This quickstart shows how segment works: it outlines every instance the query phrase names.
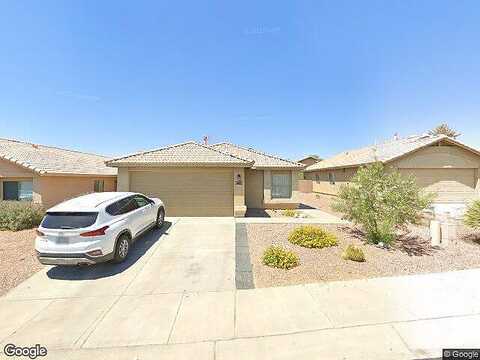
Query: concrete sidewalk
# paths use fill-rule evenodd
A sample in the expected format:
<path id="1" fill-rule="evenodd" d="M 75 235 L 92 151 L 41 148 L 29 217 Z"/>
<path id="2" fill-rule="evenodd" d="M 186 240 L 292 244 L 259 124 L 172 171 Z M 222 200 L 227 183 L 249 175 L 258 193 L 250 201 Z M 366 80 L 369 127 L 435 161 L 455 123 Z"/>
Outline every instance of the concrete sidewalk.
<path id="1" fill-rule="evenodd" d="M 0 343 L 26 346 L 38 343 L 48 348 L 48 359 L 200 359 L 418 359 L 438 357 L 442 348 L 455 347 L 479 347 L 478 328 L 480 324 L 480 269 L 454 272 L 247 290 L 235 290 L 234 285 L 234 219 L 225 219 L 176 219 L 164 233 L 154 232 L 135 248 L 137 253 L 129 263 L 120 268 L 107 264 L 98 268 L 60 270 L 51 267 L 37 274 L 0 299 Z"/>
<path id="2" fill-rule="evenodd" d="M 237 218 L 235 219 L 237 223 L 287 223 L 310 224 L 344 224 L 348 222 L 336 216 L 323 211 L 318 209 L 297 209 L 296 211 L 308 217 L 303 218 L 287 217 L 253 217 Z"/>

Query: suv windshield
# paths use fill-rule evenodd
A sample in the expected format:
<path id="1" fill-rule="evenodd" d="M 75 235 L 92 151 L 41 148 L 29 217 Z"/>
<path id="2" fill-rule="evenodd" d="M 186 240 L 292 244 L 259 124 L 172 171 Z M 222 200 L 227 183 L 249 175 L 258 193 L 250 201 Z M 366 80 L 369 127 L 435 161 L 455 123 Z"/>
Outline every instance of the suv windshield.
<path id="1" fill-rule="evenodd" d="M 49 229 L 75 229 L 88 227 L 94 224 L 96 221 L 98 214 L 97 212 L 48 212 L 45 216 L 42 222 L 41 227 Z"/>

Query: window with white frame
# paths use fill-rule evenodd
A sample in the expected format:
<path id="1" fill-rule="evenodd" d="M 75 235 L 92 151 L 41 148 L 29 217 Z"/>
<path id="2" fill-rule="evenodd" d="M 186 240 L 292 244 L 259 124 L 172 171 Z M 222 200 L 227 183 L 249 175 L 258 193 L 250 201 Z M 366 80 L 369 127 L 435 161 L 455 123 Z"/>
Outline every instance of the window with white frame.
<path id="1" fill-rule="evenodd" d="M 335 183 L 335 174 L 333 172 L 329 172 L 328 175 L 328 177 L 330 184 L 334 185 Z"/>
<path id="2" fill-rule="evenodd" d="M 272 181 L 271 198 L 290 198 L 292 193 L 292 182 L 291 173 L 287 172 L 283 173 L 276 173 L 272 172 Z"/>

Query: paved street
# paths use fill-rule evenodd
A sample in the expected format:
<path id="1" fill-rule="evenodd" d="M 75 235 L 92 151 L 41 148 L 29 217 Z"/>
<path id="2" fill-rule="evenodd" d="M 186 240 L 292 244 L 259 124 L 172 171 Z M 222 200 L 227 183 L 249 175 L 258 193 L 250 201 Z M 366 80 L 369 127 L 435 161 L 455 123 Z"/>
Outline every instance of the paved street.
<path id="1" fill-rule="evenodd" d="M 247 359 L 418 359 L 440 356 L 441 347 L 480 347 L 478 332 L 480 325 L 480 270 L 472 270 L 444 273 L 271 288 L 235 290 L 235 220 L 230 218 L 173 218 L 163 231 L 150 232 L 138 241 L 128 262 L 120 265 L 105 264 L 88 268 L 45 268 L 0 299 L 0 340 L 1 344 L 32 345 L 38 343 L 48 348 L 48 359 L 214 359 L 218 360 Z"/>

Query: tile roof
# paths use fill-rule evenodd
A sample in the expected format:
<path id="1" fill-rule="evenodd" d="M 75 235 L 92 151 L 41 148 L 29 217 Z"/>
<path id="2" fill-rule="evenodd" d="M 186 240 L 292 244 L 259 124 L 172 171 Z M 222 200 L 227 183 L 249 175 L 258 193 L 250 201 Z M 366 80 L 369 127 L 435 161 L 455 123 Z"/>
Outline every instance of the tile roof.
<path id="1" fill-rule="evenodd" d="M 254 162 L 253 167 L 260 168 L 278 168 L 301 169 L 306 165 L 288 160 L 272 155 L 261 152 L 251 148 L 247 148 L 232 144 L 225 142 L 222 143 L 214 144 L 210 146 L 210 147 L 232 155 L 237 156 L 244 159 L 247 159 Z"/>
<path id="2" fill-rule="evenodd" d="M 104 164 L 108 158 L 98 155 L 69 150 L 48 146 L 29 143 L 16 140 L 6 139 L 0 138 L 0 158 L 11 162 L 40 174 L 59 174 L 88 175 L 116 175 L 116 169 L 109 168 Z"/>
<path id="3" fill-rule="evenodd" d="M 311 171 L 334 168 L 353 167 L 379 161 L 386 163 L 416 150 L 443 140 L 460 146 L 476 153 L 480 154 L 478 151 L 444 135 L 416 135 L 400 139 L 388 141 L 384 143 L 373 145 L 358 149 L 346 151 L 307 167 L 305 171 Z"/>
<path id="4" fill-rule="evenodd" d="M 312 159 L 319 161 L 322 160 L 318 155 L 309 155 L 297 161 L 300 162 L 311 158 Z"/>
<path id="5" fill-rule="evenodd" d="M 189 142 L 173 145 L 157 149 L 136 153 L 113 159 L 107 162 L 107 166 L 199 166 L 219 166 L 224 167 L 233 166 L 248 167 L 251 165 L 251 161 L 229 154 L 213 148 L 191 141 Z"/>

